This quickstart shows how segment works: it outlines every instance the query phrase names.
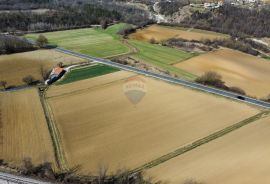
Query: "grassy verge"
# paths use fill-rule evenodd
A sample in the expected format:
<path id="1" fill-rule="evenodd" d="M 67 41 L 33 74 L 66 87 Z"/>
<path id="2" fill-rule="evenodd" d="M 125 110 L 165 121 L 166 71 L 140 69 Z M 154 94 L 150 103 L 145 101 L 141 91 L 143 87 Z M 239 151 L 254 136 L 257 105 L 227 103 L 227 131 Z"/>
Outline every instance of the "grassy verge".
<path id="1" fill-rule="evenodd" d="M 63 80 L 62 80 L 58 82 L 57 81 L 57 85 L 65 84 L 73 82 L 90 78 L 107 74 L 114 72 L 119 71 L 118 69 L 108 66 L 102 65 L 93 65 L 95 66 L 84 67 L 86 68 L 75 69 L 66 74 L 66 75 Z"/>
<path id="2" fill-rule="evenodd" d="M 156 159 L 137 168 L 132 171 L 133 173 L 139 172 L 143 170 L 152 168 L 160 164 L 178 156 L 183 154 L 196 148 L 205 144 L 221 137 L 240 128 L 258 120 L 265 117 L 269 116 L 270 112 L 270 111 L 266 111 L 257 114 L 249 118 L 230 126 L 223 129 L 198 140 L 180 148 L 176 150 L 161 157 Z"/>
<path id="3" fill-rule="evenodd" d="M 67 163 L 62 145 L 63 145 L 60 138 L 60 134 L 56 126 L 55 122 L 53 118 L 53 114 L 50 109 L 49 105 L 46 100 L 46 92 L 48 88 L 43 88 L 41 92 L 39 89 L 39 92 L 40 98 L 44 113 L 47 123 L 48 127 L 51 137 L 53 145 L 55 157 L 58 169 L 60 169 L 60 171 L 67 171 L 69 168 Z"/>
<path id="4" fill-rule="evenodd" d="M 103 57 L 103 58 L 112 56 L 117 55 L 125 54 L 129 52 L 129 48 L 123 44 L 120 40 L 120 38 L 117 34 L 118 31 L 127 26 L 129 26 L 128 24 L 124 24 L 120 23 L 122 24 L 117 24 L 109 27 L 105 30 L 98 28 L 88 28 L 71 30 L 51 32 L 45 33 L 41 33 L 46 36 L 51 44 L 55 44 L 60 47 L 82 53 L 87 54 L 98 57 Z M 29 34 L 25 37 L 34 40 L 36 40 L 39 34 Z"/>
<path id="5" fill-rule="evenodd" d="M 174 67 L 173 64 L 176 63 L 186 60 L 194 56 L 194 54 L 193 54 L 179 50 L 162 46 L 156 44 L 152 44 L 145 42 L 133 40 L 129 40 L 129 43 L 133 46 L 135 47 L 140 51 L 133 56 L 133 57 L 155 66 L 171 72 L 180 76 L 190 79 L 194 79 L 197 77 L 196 76 L 190 73 L 178 68 Z"/>

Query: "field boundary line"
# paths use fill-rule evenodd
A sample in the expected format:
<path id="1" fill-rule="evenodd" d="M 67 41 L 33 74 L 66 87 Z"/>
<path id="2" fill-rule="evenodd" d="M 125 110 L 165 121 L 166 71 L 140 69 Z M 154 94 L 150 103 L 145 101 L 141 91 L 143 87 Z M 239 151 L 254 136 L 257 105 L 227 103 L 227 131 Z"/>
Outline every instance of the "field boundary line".
<path id="1" fill-rule="evenodd" d="M 167 161 L 185 153 L 210 142 L 221 137 L 234 131 L 240 128 L 258 120 L 266 117 L 270 115 L 270 111 L 263 111 L 253 116 L 243 120 L 237 123 L 227 127 L 223 129 L 213 133 L 203 138 L 197 140 L 178 149 L 174 151 L 162 156 L 143 165 L 131 171 L 131 173 L 137 173 L 143 171 L 143 170 L 152 168 Z"/>
<path id="2" fill-rule="evenodd" d="M 3 144 L 3 137 L 4 139 L 3 134 L 3 127 L 2 112 L 2 98 L 0 101 L 0 146 L 4 145 Z"/>
<path id="3" fill-rule="evenodd" d="M 69 168 L 67 164 L 61 141 L 59 131 L 55 123 L 52 112 L 46 100 L 46 92 L 48 88 L 47 86 L 45 89 L 44 87 L 42 92 L 39 88 L 40 99 L 43 109 L 48 128 L 50 133 L 53 145 L 55 158 L 57 163 L 58 168 L 62 171 L 67 171 Z"/>

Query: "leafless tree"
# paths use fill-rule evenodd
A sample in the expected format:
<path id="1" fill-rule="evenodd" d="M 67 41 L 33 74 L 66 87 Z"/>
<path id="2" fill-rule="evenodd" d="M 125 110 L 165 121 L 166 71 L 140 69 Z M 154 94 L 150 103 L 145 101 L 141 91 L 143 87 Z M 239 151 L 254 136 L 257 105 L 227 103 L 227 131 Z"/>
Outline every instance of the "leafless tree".
<path id="1" fill-rule="evenodd" d="M 40 67 L 40 74 L 45 82 L 46 79 L 48 79 L 50 73 L 47 69 L 46 70 L 42 64 Z"/>
<path id="2" fill-rule="evenodd" d="M 33 76 L 31 75 L 29 75 L 25 77 L 21 80 L 28 85 L 31 85 L 34 81 L 35 80 Z"/>
<path id="3" fill-rule="evenodd" d="M 5 89 L 6 89 L 7 81 L 3 81 L 5 80 L 1 81 L 0 80 L 0 85 Z"/>

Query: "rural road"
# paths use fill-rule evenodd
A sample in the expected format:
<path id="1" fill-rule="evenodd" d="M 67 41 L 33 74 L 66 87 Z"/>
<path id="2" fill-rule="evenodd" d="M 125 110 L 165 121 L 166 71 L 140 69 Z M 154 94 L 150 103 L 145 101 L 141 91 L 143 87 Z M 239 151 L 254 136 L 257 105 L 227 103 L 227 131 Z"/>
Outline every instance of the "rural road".
<path id="1" fill-rule="evenodd" d="M 0 184 L 51 184 L 47 182 L 43 182 L 36 180 L 24 177 L 13 175 L 5 173 L 0 172 Z"/>
<path id="2" fill-rule="evenodd" d="M 270 109 L 270 103 L 269 103 L 259 100 L 245 96 L 241 95 L 231 92 L 218 89 L 203 85 L 190 81 L 176 78 L 166 75 L 156 73 L 147 71 L 133 67 L 113 62 L 109 60 L 95 57 L 79 53 L 65 49 L 61 48 L 55 48 L 56 51 L 75 56 L 84 59 L 89 60 L 102 64 L 107 65 L 124 70 L 133 72 L 144 75 L 146 76 L 155 78 L 172 83 L 188 87 L 194 89 L 210 93 L 221 96 L 251 104 L 268 109 Z M 242 100 L 237 97 L 241 96 L 244 97 L 244 101 L 242 98 Z"/>

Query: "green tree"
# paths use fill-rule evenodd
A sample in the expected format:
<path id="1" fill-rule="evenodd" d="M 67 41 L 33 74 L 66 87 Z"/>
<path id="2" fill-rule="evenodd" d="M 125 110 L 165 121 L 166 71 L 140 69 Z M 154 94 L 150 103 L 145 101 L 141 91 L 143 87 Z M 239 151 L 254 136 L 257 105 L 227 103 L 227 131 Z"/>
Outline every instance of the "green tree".
<path id="1" fill-rule="evenodd" d="M 42 47 L 46 45 L 47 43 L 48 45 L 48 39 L 43 35 L 39 35 L 39 37 L 38 37 L 36 42 L 39 47 Z"/>

